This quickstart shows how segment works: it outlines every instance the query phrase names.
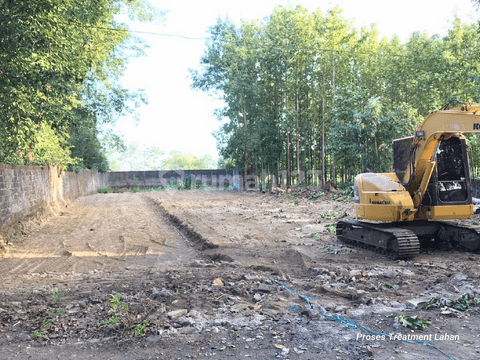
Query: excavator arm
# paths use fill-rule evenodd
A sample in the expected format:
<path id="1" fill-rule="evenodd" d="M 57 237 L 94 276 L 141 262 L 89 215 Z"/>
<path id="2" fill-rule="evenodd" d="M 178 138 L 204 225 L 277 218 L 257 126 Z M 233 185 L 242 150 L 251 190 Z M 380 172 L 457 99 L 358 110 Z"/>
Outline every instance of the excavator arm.
<path id="1" fill-rule="evenodd" d="M 403 184 L 412 197 L 413 202 L 415 209 L 419 209 L 431 178 L 437 164 L 437 155 L 440 144 L 453 136 L 459 137 L 463 139 L 462 133 L 480 133 L 480 104 L 468 104 L 448 110 L 442 110 L 431 113 L 416 129 L 409 155 L 408 161 L 409 165 L 404 171 L 396 171 L 396 174 L 401 184 Z"/>

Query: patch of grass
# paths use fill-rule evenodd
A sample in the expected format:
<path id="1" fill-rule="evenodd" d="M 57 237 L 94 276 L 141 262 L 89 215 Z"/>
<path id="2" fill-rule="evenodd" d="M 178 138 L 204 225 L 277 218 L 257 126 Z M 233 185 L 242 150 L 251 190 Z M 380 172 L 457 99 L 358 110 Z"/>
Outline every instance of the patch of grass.
<path id="1" fill-rule="evenodd" d="M 30 335 L 32 339 L 42 338 L 40 337 L 42 337 L 42 333 L 40 331 L 36 330 L 34 330 Z"/>
<path id="2" fill-rule="evenodd" d="M 120 304 L 120 300 L 122 295 L 119 293 L 114 294 L 116 295 L 111 295 L 112 297 L 109 301 L 110 307 L 114 310 L 116 310 Z"/>
<path id="3" fill-rule="evenodd" d="M 144 337 L 146 332 L 147 323 L 146 319 L 145 321 L 144 319 L 142 324 L 138 324 L 135 328 L 134 333 L 135 337 L 139 338 L 143 338 Z"/>
<path id="4" fill-rule="evenodd" d="M 112 193 L 116 190 L 114 188 L 110 187 L 101 187 L 103 188 L 99 188 L 98 191 L 100 193 L 106 194 L 107 193 Z"/>
<path id="5" fill-rule="evenodd" d="M 311 238 L 319 238 L 319 234 L 317 233 L 312 233 L 308 236 Z"/>
<path id="6" fill-rule="evenodd" d="M 59 299 L 63 296 L 64 292 L 65 291 L 58 292 L 56 288 L 55 290 L 54 288 L 52 297 L 53 296 L 51 304 L 54 305 L 58 302 Z"/>
<path id="7" fill-rule="evenodd" d="M 117 316 L 112 316 L 111 318 L 104 320 L 101 321 L 96 324 L 99 326 L 116 326 L 119 324 L 119 320 Z"/>
<path id="8" fill-rule="evenodd" d="M 431 325 L 431 322 L 427 320 L 422 320 L 417 317 L 419 316 L 411 316 L 403 314 L 399 314 L 401 315 L 390 315 L 387 317 L 394 317 L 394 320 L 401 323 L 404 327 L 408 327 L 415 330 L 420 329 L 420 330 L 424 330 L 425 329 L 427 325 Z"/>

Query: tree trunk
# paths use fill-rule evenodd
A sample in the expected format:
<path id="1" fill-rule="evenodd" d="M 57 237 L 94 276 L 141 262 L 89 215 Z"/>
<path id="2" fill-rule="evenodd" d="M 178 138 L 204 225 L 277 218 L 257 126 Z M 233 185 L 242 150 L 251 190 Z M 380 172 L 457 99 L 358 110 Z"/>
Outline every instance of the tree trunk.
<path id="1" fill-rule="evenodd" d="M 245 107 L 244 105 L 243 110 L 243 118 L 244 122 L 245 142 L 245 151 L 244 155 L 245 157 L 244 176 L 244 190 L 246 190 L 247 181 L 248 171 L 248 154 L 247 135 L 247 124 Z"/>
<path id="2" fill-rule="evenodd" d="M 290 148 L 290 141 L 289 132 L 287 132 L 287 183 L 286 185 L 288 189 L 291 185 L 291 167 Z"/>

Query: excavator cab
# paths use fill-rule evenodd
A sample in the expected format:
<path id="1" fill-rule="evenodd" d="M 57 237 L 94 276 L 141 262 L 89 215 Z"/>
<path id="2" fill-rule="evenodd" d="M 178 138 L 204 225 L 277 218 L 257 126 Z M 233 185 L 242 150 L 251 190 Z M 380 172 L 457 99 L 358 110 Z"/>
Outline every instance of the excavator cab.
<path id="1" fill-rule="evenodd" d="M 466 142 L 464 136 L 452 136 L 447 139 L 441 141 L 436 152 L 436 157 L 437 163 L 431 177 L 426 191 L 421 204 L 422 207 L 449 205 L 468 205 L 472 204 L 472 199 L 470 183 L 469 165 Z M 398 179 L 404 183 L 409 181 L 405 178 L 408 166 L 411 166 L 411 162 L 413 137 L 409 137 L 393 141 L 394 158 L 394 170 Z"/>
<path id="2" fill-rule="evenodd" d="M 437 165 L 428 185 L 425 195 L 422 201 L 422 206 L 461 205 L 468 205 L 472 203 L 467 149 L 465 139 L 453 136 L 446 140 L 442 141 L 437 152 Z"/>

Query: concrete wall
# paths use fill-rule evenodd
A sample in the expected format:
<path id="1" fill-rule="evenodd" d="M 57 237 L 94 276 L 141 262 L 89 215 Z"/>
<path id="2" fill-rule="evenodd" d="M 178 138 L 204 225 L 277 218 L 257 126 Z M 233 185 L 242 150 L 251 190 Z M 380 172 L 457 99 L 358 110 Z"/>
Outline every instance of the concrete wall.
<path id="1" fill-rule="evenodd" d="M 7 165 L 5 164 L 0 164 L 0 234 L 3 227 L 7 226 L 12 223 L 29 215 L 34 215 L 44 212 L 50 207 L 60 203 L 66 200 L 74 200 L 80 196 L 93 194 L 97 192 L 98 188 L 106 186 L 105 184 L 106 174 L 90 171 L 82 173 L 66 172 L 59 170 L 57 166 L 46 164 L 43 170 L 40 166 Z"/>
<path id="2" fill-rule="evenodd" d="M 176 178 L 179 181 L 183 181 L 186 175 L 193 175 L 192 184 L 199 180 L 203 183 L 214 187 L 219 186 L 233 186 L 233 171 L 221 170 L 160 170 L 158 171 L 139 171 L 117 172 L 106 173 L 108 186 L 115 187 L 122 187 L 126 186 L 130 187 L 135 186 L 143 187 L 154 186 L 165 186 L 172 177 Z M 136 185 L 134 182 L 134 175 L 136 178 Z"/>

